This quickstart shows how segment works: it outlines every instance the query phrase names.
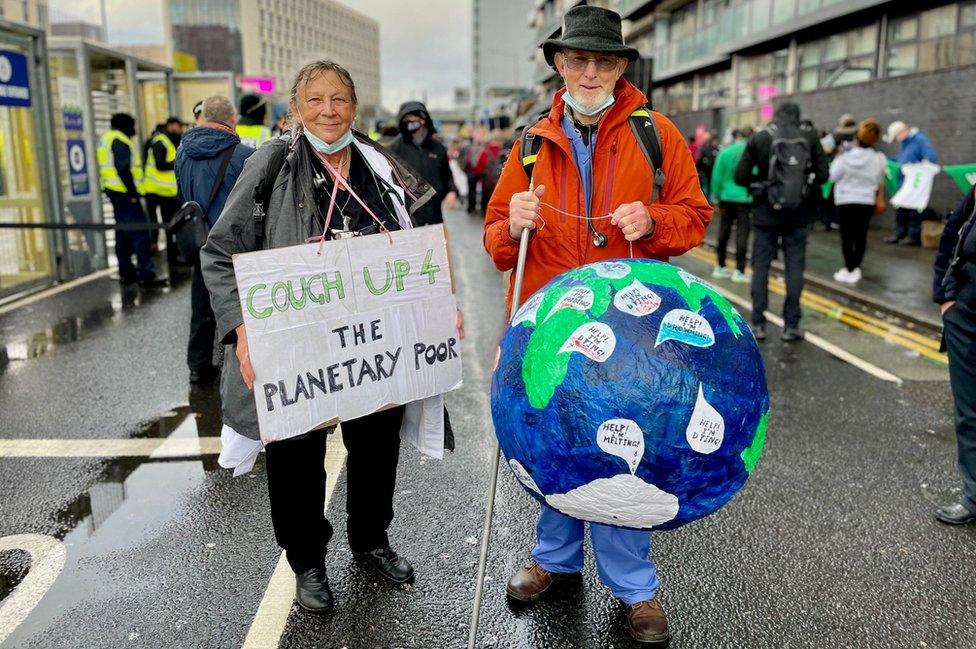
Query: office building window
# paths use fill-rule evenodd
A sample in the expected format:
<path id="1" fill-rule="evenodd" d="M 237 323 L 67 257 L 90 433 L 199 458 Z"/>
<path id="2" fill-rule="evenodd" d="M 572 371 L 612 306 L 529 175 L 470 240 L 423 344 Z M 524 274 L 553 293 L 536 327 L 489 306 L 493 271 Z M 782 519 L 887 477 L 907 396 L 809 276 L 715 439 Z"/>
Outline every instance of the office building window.
<path id="1" fill-rule="evenodd" d="M 821 88 L 842 86 L 875 79 L 875 52 L 877 44 L 878 30 L 877 25 L 871 25 L 866 27 L 800 45 L 798 49 L 798 69 L 797 90 L 801 92 Z"/>
<path id="2" fill-rule="evenodd" d="M 771 53 L 750 57 L 741 57 L 739 61 L 738 74 L 737 105 L 743 106 L 766 102 L 786 92 L 787 76 L 788 52 L 785 48 Z"/>
<path id="3" fill-rule="evenodd" d="M 967 2 L 952 4 L 893 19 L 889 21 L 887 64 L 887 76 L 895 76 L 930 71 L 961 65 L 976 63 L 976 2 L 971 0 Z"/>
<path id="4" fill-rule="evenodd" d="M 714 73 L 701 75 L 699 78 L 699 110 L 723 107 L 727 107 L 731 104 L 729 88 L 731 75 L 729 69 Z"/>

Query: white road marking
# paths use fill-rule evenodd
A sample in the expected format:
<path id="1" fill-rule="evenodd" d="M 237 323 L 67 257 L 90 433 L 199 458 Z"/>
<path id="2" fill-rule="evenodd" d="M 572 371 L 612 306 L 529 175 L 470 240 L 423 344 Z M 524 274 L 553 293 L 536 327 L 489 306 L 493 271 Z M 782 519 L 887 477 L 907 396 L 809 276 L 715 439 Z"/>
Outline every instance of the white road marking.
<path id="1" fill-rule="evenodd" d="M 805 340 L 841 360 L 846 362 L 879 379 L 899 385 L 903 382 L 901 378 L 853 354 L 814 334 L 807 332 L 805 336 Z M 712 286 L 715 290 L 724 296 L 730 301 L 738 305 L 750 313 L 752 306 L 751 302 L 719 287 Z M 767 320 L 780 327 L 784 327 L 784 321 L 778 316 L 766 310 L 765 315 Z"/>
<path id="2" fill-rule="evenodd" d="M 7 457 L 143 457 L 162 458 L 189 457 L 220 453 L 220 437 L 174 438 L 107 439 L 74 440 L 56 439 L 0 439 L 0 458 Z"/>
<path id="3" fill-rule="evenodd" d="M 65 546 L 61 541 L 49 536 L 37 534 L 23 534 L 0 537 L 0 551 L 21 550 L 29 553 L 31 562 L 28 573 L 23 580 L 5 600 L 0 608 L 0 643 L 1 645 L 31 612 L 47 592 L 58 576 L 64 565 L 66 556 Z"/>
<path id="4" fill-rule="evenodd" d="M 282 552 L 241 649 L 274 649 L 278 647 L 294 602 L 295 594 L 295 577 Z M 327 477 L 325 501 L 327 512 L 336 482 L 342 469 L 347 453 L 343 445 L 339 429 L 330 436 L 325 462 Z"/>
<path id="5" fill-rule="evenodd" d="M 101 278 L 109 276 L 116 270 L 111 268 L 95 272 L 80 278 L 66 282 L 15 301 L 0 307 L 0 315 L 1 315 L 41 300 Z"/>

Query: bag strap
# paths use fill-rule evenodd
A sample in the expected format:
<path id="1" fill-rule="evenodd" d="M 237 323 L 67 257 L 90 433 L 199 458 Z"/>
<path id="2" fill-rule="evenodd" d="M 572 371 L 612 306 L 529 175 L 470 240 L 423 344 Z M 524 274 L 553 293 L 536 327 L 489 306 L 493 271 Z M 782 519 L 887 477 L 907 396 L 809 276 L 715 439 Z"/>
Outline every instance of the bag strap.
<path id="1" fill-rule="evenodd" d="M 528 179 L 532 184 L 532 174 L 537 157 L 542 144 L 542 139 L 535 134 L 529 132 L 531 126 L 527 126 L 520 135 L 520 153 L 522 165 Z"/>
<path id="2" fill-rule="evenodd" d="M 667 178 L 662 168 L 663 162 L 660 133 L 649 104 L 631 113 L 629 120 L 630 127 L 652 171 L 654 178 L 651 199 L 651 203 L 655 203 Z M 532 127 L 526 127 L 520 135 L 520 153 L 522 165 L 528 179 L 532 181 L 532 172 L 542 144 L 542 138 L 528 131 Z"/>
<path id="3" fill-rule="evenodd" d="M 265 220 L 276 180 L 284 164 L 288 150 L 288 140 L 278 137 L 265 145 L 272 147 L 272 154 L 265 169 L 265 173 L 261 180 L 257 183 L 252 193 L 252 199 L 254 203 L 252 214 L 254 221 L 254 233 L 257 250 L 263 249 L 263 245 L 265 230 Z"/>
<path id="4" fill-rule="evenodd" d="M 220 166 L 215 177 L 215 181 L 211 190 L 207 205 L 207 209 L 208 213 L 219 190 L 236 147 L 231 145 L 226 151 L 223 156 Z"/>
<path id="5" fill-rule="evenodd" d="M 660 140 L 660 133 L 650 105 L 646 105 L 630 114 L 629 123 L 637 142 L 650 166 L 654 177 L 651 199 L 651 203 L 656 202 L 661 190 L 667 179 L 662 167 L 663 163 L 663 157 Z"/>

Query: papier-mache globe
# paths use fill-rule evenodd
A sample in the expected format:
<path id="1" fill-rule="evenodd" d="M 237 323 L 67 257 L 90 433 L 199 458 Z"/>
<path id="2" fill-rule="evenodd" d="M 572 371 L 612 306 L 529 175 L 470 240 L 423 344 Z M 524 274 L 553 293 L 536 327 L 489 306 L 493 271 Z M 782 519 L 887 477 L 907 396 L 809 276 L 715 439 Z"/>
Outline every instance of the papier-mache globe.
<path id="1" fill-rule="evenodd" d="M 750 328 L 726 298 L 699 278 L 675 266 L 651 260 L 616 260 L 587 265 L 561 274 L 523 303 L 501 341 L 497 367 L 492 380 L 492 417 L 501 449 L 518 482 L 538 501 L 574 518 L 624 527 L 669 530 L 716 512 L 737 493 L 757 465 L 765 440 L 770 405 L 763 362 Z"/>

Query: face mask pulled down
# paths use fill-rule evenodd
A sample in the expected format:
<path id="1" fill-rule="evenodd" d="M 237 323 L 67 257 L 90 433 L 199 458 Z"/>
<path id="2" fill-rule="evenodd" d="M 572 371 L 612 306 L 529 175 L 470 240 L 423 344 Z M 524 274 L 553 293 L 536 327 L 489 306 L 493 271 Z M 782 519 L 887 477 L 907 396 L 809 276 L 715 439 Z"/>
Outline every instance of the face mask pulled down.
<path id="1" fill-rule="evenodd" d="M 591 117 L 596 115 L 602 112 L 608 108 L 614 103 L 615 99 L 613 95 L 609 95 L 603 103 L 595 107 L 585 107 L 572 96 L 568 89 L 567 89 L 563 96 L 563 101 L 576 113 L 584 116 Z"/>
<path id="2" fill-rule="evenodd" d="M 332 144 L 327 143 L 316 136 L 308 129 L 303 120 L 299 117 L 303 127 L 303 134 L 314 149 L 320 153 L 328 155 L 332 155 L 340 151 L 352 143 L 354 137 L 350 128 Z"/>

